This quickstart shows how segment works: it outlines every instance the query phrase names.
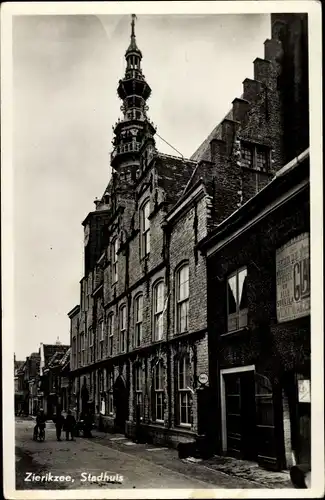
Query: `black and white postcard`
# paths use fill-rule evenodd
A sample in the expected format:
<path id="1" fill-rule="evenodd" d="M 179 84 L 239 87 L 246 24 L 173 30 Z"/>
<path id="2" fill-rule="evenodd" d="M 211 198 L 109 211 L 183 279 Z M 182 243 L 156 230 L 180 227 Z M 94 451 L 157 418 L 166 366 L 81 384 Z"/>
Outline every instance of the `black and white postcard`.
<path id="1" fill-rule="evenodd" d="M 321 27 L 321 6 L 317 1 L 133 2 L 4 2 L 1 9 L 2 183 L 2 321 L 4 496 L 11 499 L 62 498 L 316 498 L 324 495 L 323 285 Z"/>

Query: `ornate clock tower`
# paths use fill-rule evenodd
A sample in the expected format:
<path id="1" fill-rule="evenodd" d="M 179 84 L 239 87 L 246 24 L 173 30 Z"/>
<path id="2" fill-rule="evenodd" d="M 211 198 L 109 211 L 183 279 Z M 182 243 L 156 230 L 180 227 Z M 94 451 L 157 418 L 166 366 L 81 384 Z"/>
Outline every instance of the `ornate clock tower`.
<path id="1" fill-rule="evenodd" d="M 144 142 L 148 143 L 146 154 L 149 155 L 154 152 L 155 146 L 154 140 L 155 128 L 147 116 L 148 107 L 146 103 L 151 93 L 151 89 L 146 81 L 141 68 L 142 53 L 137 46 L 135 34 L 135 21 L 136 17 L 133 13 L 131 25 L 131 39 L 130 44 L 125 54 L 126 64 L 125 76 L 119 83 L 117 91 L 120 98 L 123 102 L 121 109 L 123 113 L 123 118 L 118 120 L 114 127 L 114 132 L 115 136 L 113 142 L 114 149 L 111 155 L 111 166 L 118 174 L 119 179 L 125 182 L 130 183 L 136 179 L 137 173 L 141 167 L 140 162 Z"/>

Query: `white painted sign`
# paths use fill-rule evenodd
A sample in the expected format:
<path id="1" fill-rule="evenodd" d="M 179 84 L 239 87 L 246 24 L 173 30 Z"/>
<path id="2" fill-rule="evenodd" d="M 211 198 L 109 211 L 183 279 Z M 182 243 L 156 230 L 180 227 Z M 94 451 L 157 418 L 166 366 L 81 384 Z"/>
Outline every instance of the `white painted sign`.
<path id="1" fill-rule="evenodd" d="M 309 233 L 303 233 L 290 241 L 276 251 L 276 275 L 277 297 L 277 318 L 279 322 L 283 322 L 293 320 L 310 314 L 310 261 L 309 238 Z"/>
<path id="2" fill-rule="evenodd" d="M 311 402 L 310 391 L 310 380 L 298 380 L 298 399 L 299 403 L 309 403 Z"/>

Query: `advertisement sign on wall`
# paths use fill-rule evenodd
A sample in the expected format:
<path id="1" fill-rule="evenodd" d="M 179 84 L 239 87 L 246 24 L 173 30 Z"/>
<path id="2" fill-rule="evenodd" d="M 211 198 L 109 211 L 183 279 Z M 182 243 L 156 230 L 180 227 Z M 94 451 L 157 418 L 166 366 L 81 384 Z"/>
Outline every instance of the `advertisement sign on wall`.
<path id="1" fill-rule="evenodd" d="M 310 314 L 310 256 L 309 233 L 304 233 L 292 239 L 276 251 L 276 275 L 277 297 L 277 318 L 278 322 L 283 322 L 293 320 Z"/>

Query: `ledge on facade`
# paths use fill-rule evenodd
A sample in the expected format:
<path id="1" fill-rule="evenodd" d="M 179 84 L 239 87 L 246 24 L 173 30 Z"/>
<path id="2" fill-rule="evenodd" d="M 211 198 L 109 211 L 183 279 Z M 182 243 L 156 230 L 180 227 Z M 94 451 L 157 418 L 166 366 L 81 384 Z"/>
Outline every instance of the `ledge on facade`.
<path id="1" fill-rule="evenodd" d="M 169 342 L 174 342 L 182 339 L 188 337 L 193 336 L 197 337 L 198 336 L 203 335 L 208 332 L 208 329 L 206 328 L 203 329 L 194 331 L 190 331 L 186 332 L 180 334 L 176 333 L 172 336 L 169 338 Z"/>
<path id="2" fill-rule="evenodd" d="M 218 337 L 222 338 L 239 335 L 243 333 L 251 331 L 249 327 L 245 326 L 246 327 L 239 328 L 239 329 L 228 332 L 219 335 L 221 336 Z"/>
<path id="3" fill-rule="evenodd" d="M 149 213 L 148 219 L 150 220 L 162 209 L 167 207 L 168 205 L 169 204 L 165 201 L 161 201 L 161 202 L 156 204 L 150 214 Z"/>
<path id="4" fill-rule="evenodd" d="M 85 226 L 87 224 L 88 220 L 91 216 L 95 215 L 97 216 L 98 214 L 102 215 L 104 213 L 110 214 L 108 213 L 112 210 L 109 209 L 105 209 L 107 210 L 95 211 L 97 210 L 89 212 L 85 219 L 83 220 L 82 225 Z"/>
<path id="5" fill-rule="evenodd" d="M 244 165 L 241 166 L 241 167 L 244 171 L 248 171 L 254 173 L 263 174 L 271 178 L 275 177 L 274 176 L 274 173 L 270 172 L 272 171 L 267 171 L 259 170 L 256 168 L 248 167 Z"/>
<path id="6" fill-rule="evenodd" d="M 103 283 L 102 283 L 98 285 L 94 290 L 91 295 L 93 297 L 97 295 L 101 290 L 103 287 Z"/>
<path id="7" fill-rule="evenodd" d="M 75 316 L 75 315 L 79 313 L 80 309 L 80 305 L 77 305 L 73 307 L 67 314 L 68 315 L 70 319 Z"/>
<path id="8" fill-rule="evenodd" d="M 140 229 L 133 229 L 131 233 L 126 239 L 120 246 L 119 251 L 122 252 L 126 249 L 130 242 L 131 241 L 135 238 L 140 231 L 138 230 Z"/>
<path id="9" fill-rule="evenodd" d="M 104 306 L 105 309 L 112 306 L 125 297 L 129 294 L 139 286 L 147 281 L 149 277 L 153 276 L 157 272 L 166 266 L 166 262 L 164 258 L 161 263 L 160 263 L 143 276 L 132 285 L 128 287 L 127 291 L 123 291 L 120 295 L 105 303 Z M 112 285 L 113 288 L 115 286 L 117 282 Z"/>

